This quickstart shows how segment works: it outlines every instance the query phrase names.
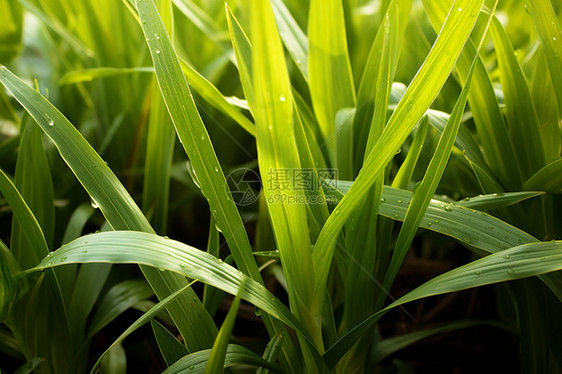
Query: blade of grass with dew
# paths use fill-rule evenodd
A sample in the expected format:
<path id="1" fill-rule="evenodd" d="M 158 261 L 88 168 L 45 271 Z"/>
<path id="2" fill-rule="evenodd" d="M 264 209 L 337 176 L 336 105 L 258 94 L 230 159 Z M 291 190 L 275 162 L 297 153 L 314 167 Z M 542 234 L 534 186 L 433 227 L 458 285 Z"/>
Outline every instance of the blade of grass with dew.
<path id="1" fill-rule="evenodd" d="M 301 324 L 280 300 L 276 298 L 261 284 L 249 278 L 240 271 L 207 253 L 179 242 L 161 237 L 154 234 L 134 231 L 110 231 L 90 235 L 79 238 L 61 247 L 39 265 L 35 267 L 33 271 L 69 263 L 96 263 L 100 262 L 120 264 L 129 263 L 144 264 L 155 268 L 168 270 L 213 286 L 235 295 L 243 282 L 247 286 L 241 297 L 265 311 L 305 336 L 307 335 Z"/>
<path id="2" fill-rule="evenodd" d="M 188 352 L 183 344 L 179 342 L 173 334 L 161 324 L 154 319 L 150 321 L 154 336 L 156 340 L 161 353 L 163 358 L 165 362 L 168 367 L 170 366 L 188 354 Z"/>
<path id="3" fill-rule="evenodd" d="M 524 183 L 524 189 L 528 191 L 531 190 L 538 190 L 558 194 L 562 193 L 562 159 L 557 159 L 539 170 Z"/>
<path id="4" fill-rule="evenodd" d="M 538 239 L 523 231 L 489 214 L 446 202 L 433 199 L 428 206 L 419 227 L 443 234 L 457 240 L 472 249 L 479 249 L 490 254 L 527 243 L 537 243 Z M 398 189 L 387 186 L 383 186 L 382 198 L 378 213 L 383 216 L 394 220 L 403 221 L 412 197 L 412 192 Z M 557 279 L 554 274 L 539 276 L 561 301 L 562 299 L 562 290 Z M 351 182 L 337 181 L 337 194 L 345 193 L 351 186 Z M 335 200 L 338 196 L 331 195 Z"/>
<path id="5" fill-rule="evenodd" d="M 382 135 L 367 158 L 362 169 L 350 190 L 334 210 L 325 224 L 313 251 L 313 262 L 315 266 L 316 287 L 315 296 L 322 299 L 326 283 L 335 244 L 334 239 L 359 202 L 407 137 L 414 126 L 435 98 L 444 84 L 472 29 L 476 20 L 470 15 L 478 12 L 483 2 L 479 0 L 459 0 L 454 4 L 439 36 L 421 68 L 401 100 L 389 121 Z"/>
<path id="6" fill-rule="evenodd" d="M 242 346 L 234 344 L 229 344 L 227 348 L 224 365 L 224 368 L 228 368 L 237 365 L 251 365 L 251 366 L 268 368 L 272 373 L 281 373 L 281 371 L 276 367 L 263 359 L 258 355 L 252 351 Z M 164 374 L 181 374 L 187 372 L 198 374 L 203 374 L 205 369 L 206 364 L 210 356 L 211 350 L 204 350 L 202 351 L 195 352 L 184 357 L 161 373 Z"/>
<path id="7" fill-rule="evenodd" d="M 395 0 L 386 8 L 386 14 L 383 14 L 382 22 L 371 47 L 360 82 L 357 97 L 357 108 L 353 128 L 355 133 L 354 140 L 355 152 L 354 156 L 355 160 L 355 169 L 358 171 L 363 162 L 369 130 L 369 125 L 372 121 L 375 99 L 379 90 L 378 84 L 379 70 L 381 67 L 381 59 L 382 49 L 385 45 L 384 40 L 388 38 L 388 34 L 393 33 L 393 37 L 396 41 L 389 51 L 388 62 L 390 69 L 390 82 L 384 82 L 391 86 L 396 71 L 401 42 L 403 39 L 408 21 L 408 15 L 411 9 L 412 1 L 399 1 Z M 385 27 L 386 19 L 393 21 L 393 25 L 388 24 Z M 386 111 L 384 113 L 386 117 Z"/>
<path id="8" fill-rule="evenodd" d="M 427 297 L 501 282 L 544 274 L 562 269 L 562 241 L 525 244 L 492 254 L 438 276 L 423 284 L 380 311 L 374 314 L 344 336 L 325 353 L 324 358 L 327 365 L 332 368 L 347 350 L 366 330 L 389 310 L 405 303 Z"/>
<path id="9" fill-rule="evenodd" d="M 479 58 L 474 74 L 472 88 L 469 93 L 468 102 L 473 114 L 474 120 L 481 145 L 488 164 L 502 184 L 504 189 L 515 190 L 520 189 L 522 178 L 516 160 L 515 152 L 504 121 L 493 86 L 484 63 Z M 422 0 L 427 15 L 433 27 L 437 32 L 445 21 L 447 14 L 447 2 L 432 0 Z M 476 47 L 469 41 L 460 55 L 456 65 L 456 70 L 463 86 L 463 79 L 467 76 L 471 65 L 476 56 Z M 479 12 L 475 11 L 472 16 L 476 19 Z"/>
<path id="10" fill-rule="evenodd" d="M 341 139 L 337 137 L 335 124 L 337 112 L 345 108 L 352 108 L 356 107 L 355 91 L 348 52 L 343 7 L 340 1 L 332 0 L 325 1 L 317 0 L 310 0 L 308 27 L 309 49 L 308 64 L 309 86 L 314 110 L 331 158 L 331 166 L 338 168 L 342 178 L 346 179 L 345 173 L 351 173 L 352 154 L 348 154 L 353 149 L 352 144 L 345 144 L 352 139 Z"/>
<path id="11" fill-rule="evenodd" d="M 168 35 L 159 17 L 152 0 L 138 0 L 137 4 L 140 15 L 142 28 L 146 37 L 155 68 L 156 75 L 163 98 L 180 140 L 197 175 L 202 192 L 208 200 L 212 214 L 215 218 L 217 227 L 221 229 L 239 268 L 245 273 L 250 275 L 252 279 L 261 280 L 241 218 L 229 190 L 225 188 L 227 184 L 206 129 L 200 117 Z"/>
<path id="12" fill-rule="evenodd" d="M 495 209 L 512 205 L 544 194 L 544 191 L 531 191 L 527 192 L 496 193 L 476 196 L 474 197 L 468 197 L 455 203 L 456 205 L 471 209 L 474 209 L 484 211 Z"/>
<path id="13" fill-rule="evenodd" d="M 514 147 L 517 151 L 516 156 L 524 181 L 545 165 L 544 153 L 542 147 L 539 122 L 533 102 L 527 85 L 525 76 L 518 62 L 508 37 L 498 19 L 493 17 L 491 27 L 491 32 L 494 42 L 498 64 L 499 73 L 504 95 L 506 114 L 510 136 Z"/>
<path id="14" fill-rule="evenodd" d="M 102 159 L 68 120 L 40 94 L 33 90 L 4 67 L 0 65 L 0 80 L 36 121 L 58 149 L 62 157 L 104 215 L 114 230 L 125 229 L 153 232 L 152 228 L 129 194 Z M 170 305 L 169 310 L 177 326 L 190 349 L 194 349 L 212 345 L 216 328 L 213 322 L 200 303 L 194 302 L 196 297 L 192 290 L 188 290 L 177 302 Z M 163 298 L 186 283 L 183 277 L 158 271 L 149 267 L 141 268 L 159 298 Z M 34 227 L 31 223 L 25 227 Z M 199 331 L 193 335 L 191 331 Z"/>
<path id="15" fill-rule="evenodd" d="M 555 11 L 554 13 L 553 4 L 547 0 L 536 0 L 525 5 L 532 17 L 540 38 L 543 44 L 543 49 L 547 59 L 553 86 L 558 102 L 559 113 L 562 117 L 562 63 L 560 57 L 562 54 L 562 33 Z"/>
<path id="16" fill-rule="evenodd" d="M 227 352 L 228 345 L 236 319 L 241 299 L 240 298 L 240 292 L 244 289 L 244 284 L 242 284 L 230 307 L 226 317 L 222 324 L 212 349 L 206 365 L 204 374 L 222 374 L 224 370 L 225 357 Z"/>
<path id="17" fill-rule="evenodd" d="M 409 205 L 401 228 L 396 243 L 383 283 L 384 289 L 389 289 L 393 282 L 404 259 L 429 203 L 435 193 L 449 159 L 459 127 L 460 127 L 473 75 L 475 64 L 474 63 L 466 80 L 466 84 L 457 100 L 447 124 L 441 135 L 435 151 L 423 178 L 421 182 L 414 190 L 412 199 Z"/>
<path id="18" fill-rule="evenodd" d="M 257 0 L 252 2 L 251 26 L 252 30 L 252 77 L 247 79 L 252 81 L 255 102 L 249 102 L 256 120 L 257 136 L 258 162 L 262 179 L 267 181 L 263 187 L 274 234 L 288 284 L 291 309 L 298 319 L 304 323 L 318 350 L 323 351 L 320 324 L 320 304 L 312 304 L 313 274 L 310 237 L 309 237 L 306 207 L 298 202 L 304 195 L 299 189 L 296 174 L 301 168 L 294 130 L 291 88 L 283 51 L 271 7 L 267 2 Z"/>
<path id="19" fill-rule="evenodd" d="M 128 309 L 142 300 L 148 299 L 154 296 L 154 291 L 147 285 L 145 280 L 126 280 L 116 284 L 107 291 L 99 302 L 94 313 L 89 323 L 89 327 L 87 333 L 87 337 L 91 338 L 103 328 Z"/>

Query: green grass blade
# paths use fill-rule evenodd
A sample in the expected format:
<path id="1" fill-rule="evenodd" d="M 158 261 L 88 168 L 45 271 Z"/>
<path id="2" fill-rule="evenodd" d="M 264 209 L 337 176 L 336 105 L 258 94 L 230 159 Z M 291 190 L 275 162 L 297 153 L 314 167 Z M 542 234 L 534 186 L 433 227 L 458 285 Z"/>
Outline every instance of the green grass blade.
<path id="1" fill-rule="evenodd" d="M 467 208 L 486 211 L 512 205 L 543 194 L 545 193 L 541 191 L 532 191 L 528 192 L 497 193 L 472 197 L 468 197 L 454 204 Z"/>
<path id="2" fill-rule="evenodd" d="M 158 87 L 157 83 L 154 79 L 151 86 L 151 92 L 152 96 L 147 138 L 145 168 L 143 190 L 143 210 L 149 219 L 156 232 L 160 234 L 165 234 L 167 226 L 169 194 L 171 171 L 175 142 L 175 131 L 167 111 Z"/>
<path id="3" fill-rule="evenodd" d="M 539 170 L 525 182 L 523 186 L 525 190 L 539 190 L 557 194 L 562 193 L 562 159 L 557 159 Z"/>
<path id="4" fill-rule="evenodd" d="M 240 288 L 239 292 L 234 299 L 232 303 L 225 319 L 222 324 L 212 349 L 208 359 L 204 374 L 220 374 L 224 372 L 224 364 L 227 351 L 228 345 L 236 319 L 237 314 L 241 299 L 240 298 L 240 291 L 243 291 L 244 284 Z"/>
<path id="5" fill-rule="evenodd" d="M 163 358 L 165 362 L 168 367 L 170 366 L 188 354 L 188 352 L 183 344 L 178 341 L 175 336 L 168 331 L 162 324 L 155 320 L 151 320 L 150 322 L 156 340 Z"/>
<path id="6" fill-rule="evenodd" d="M 134 201 L 107 165 L 69 121 L 40 94 L 29 87 L 4 67 L 0 65 L 0 80 L 11 92 L 36 121 L 56 146 L 65 161 L 114 229 L 126 229 L 153 232 L 152 228 Z M 212 345 L 216 331 L 214 324 L 200 303 L 194 302 L 194 294 L 192 290 L 179 298 L 179 303 L 171 304 L 170 311 L 186 342 L 200 348 Z M 163 298 L 186 283 L 185 279 L 176 275 L 162 273 L 148 267 L 142 269 L 159 298 Z M 38 242 L 36 249 L 42 252 L 39 238 L 31 231 L 31 238 Z M 191 334 L 195 326 L 200 332 L 204 328 L 207 333 Z M 33 223 L 25 227 L 34 227 Z"/>
<path id="7" fill-rule="evenodd" d="M 109 289 L 97 306 L 96 310 L 91 319 L 87 335 L 90 338 L 129 308 L 141 301 L 152 297 L 154 293 L 144 280 L 126 280 L 115 285 Z"/>
<path id="8" fill-rule="evenodd" d="M 483 2 L 479 0 L 461 0 L 455 2 L 443 27 L 431 51 L 401 100 L 389 121 L 384 132 L 367 158 L 362 169 L 349 193 L 345 196 L 335 209 L 326 223 L 315 246 L 313 257 L 317 289 L 315 293 L 319 298 L 323 297 L 328 274 L 331 263 L 336 237 L 344 224 L 370 187 L 407 137 L 416 123 L 428 108 L 444 84 L 472 29 L 476 20 L 472 14 L 476 14 Z"/>
<path id="9" fill-rule="evenodd" d="M 367 319 L 343 337 L 326 352 L 324 358 L 328 366 L 332 367 L 364 331 L 390 309 L 411 301 L 427 297 L 495 283 L 524 278 L 556 271 L 562 269 L 562 241 L 546 242 L 526 244 L 505 250 L 500 253 L 495 253 L 450 271 L 434 278 L 415 289 Z"/>
<path id="10" fill-rule="evenodd" d="M 220 290 L 205 284 L 203 292 L 203 304 L 211 316 L 214 316 L 219 307 L 222 300 L 224 296 L 224 292 Z M 214 220 L 211 216 L 211 221 L 209 227 L 209 233 L 207 245 L 207 253 L 208 253 L 220 259 L 220 238 L 218 230 L 216 230 Z"/>
<path id="11" fill-rule="evenodd" d="M 309 49 L 308 69 L 310 85 L 309 86 L 314 110 L 332 161 L 332 166 L 337 165 L 341 173 L 349 173 L 352 154 L 337 154 L 341 151 L 353 149 L 351 144 L 338 143 L 338 137 L 336 133 L 336 115 L 342 109 L 356 107 L 355 91 L 349 58 L 346 36 L 343 7 L 340 1 L 332 0 L 327 1 L 311 0 L 310 5 L 308 27 Z M 345 167 L 340 169 L 340 164 Z"/>
<path id="12" fill-rule="evenodd" d="M 282 340 L 285 338 L 286 332 L 285 330 L 280 330 L 268 343 L 264 351 L 263 355 L 263 359 L 272 364 L 274 364 L 280 352 L 282 345 Z M 256 374 L 271 374 L 271 371 L 264 367 L 260 367 L 256 372 Z"/>
<path id="13" fill-rule="evenodd" d="M 230 344 L 227 348 L 224 365 L 225 368 L 231 367 L 237 365 L 248 365 L 267 368 L 273 372 L 280 373 L 279 369 L 263 359 L 255 353 L 242 346 L 234 344 Z M 208 360 L 212 350 L 202 350 L 184 357 L 163 372 L 162 374 L 179 374 L 188 372 L 195 374 L 203 374 Z"/>
<path id="14" fill-rule="evenodd" d="M 262 180 L 266 182 L 263 187 L 270 217 L 286 278 L 290 279 L 289 288 L 289 297 L 291 308 L 297 317 L 305 323 L 319 348 L 322 346 L 320 332 L 320 305 L 312 305 L 313 271 L 311 259 L 311 247 L 308 229 L 306 208 L 303 204 L 293 203 L 305 194 L 299 190 L 295 171 L 301 170 L 293 123 L 293 109 L 290 83 L 281 42 L 275 25 L 274 16 L 269 4 L 261 0 L 253 2 L 252 15 L 252 79 L 254 87 L 254 102 L 249 104 L 256 119 L 258 160 Z"/>
<path id="15" fill-rule="evenodd" d="M 412 199 L 408 207 L 395 247 L 390 263 L 383 282 L 383 288 L 389 289 L 395 278 L 422 219 L 426 209 L 438 186 L 450 156 L 461 122 L 471 83 L 475 64 L 469 72 L 466 84 L 457 100 L 448 122 L 442 133 L 432 158 L 421 182 L 414 190 Z"/>
<path id="16" fill-rule="evenodd" d="M 201 190 L 207 199 L 218 226 L 222 231 L 239 268 L 254 279 L 261 279 L 257 266 L 251 253 L 250 245 L 241 219 L 231 194 L 225 187 L 227 183 L 215 153 L 207 131 L 198 113 L 177 56 L 174 50 L 169 37 L 159 17 L 152 0 L 139 0 L 137 4 L 140 15 L 142 28 L 147 40 L 154 65 L 157 78 L 163 98 L 180 140 L 198 177 Z"/>
<path id="17" fill-rule="evenodd" d="M 94 68 L 77 70 L 66 73 L 59 81 L 59 85 L 68 85 L 92 81 L 96 79 L 118 76 L 127 74 L 142 73 L 153 73 L 155 68 L 151 67 L 118 68 L 113 67 L 98 67 Z"/>
<path id="18" fill-rule="evenodd" d="M 250 279 L 240 271 L 219 260 L 215 257 L 185 244 L 148 233 L 129 231 L 111 231 L 91 235 L 79 238 L 55 251 L 52 256 L 45 259 L 34 271 L 68 263 L 134 263 L 147 265 L 159 269 L 169 270 L 192 279 L 196 279 L 235 295 L 242 284 L 245 284 L 245 289 L 240 296 L 306 336 L 306 332 L 284 304 L 277 299 L 263 286 L 255 281 Z"/>
<path id="19" fill-rule="evenodd" d="M 562 115 L 562 62 L 560 58 L 562 55 L 562 32 L 556 15 L 553 8 L 553 4 L 548 0 L 537 0 L 525 5 L 530 13 L 543 45 L 543 49 L 546 55 L 554 89 L 558 102 L 559 114 Z"/>
<path id="20" fill-rule="evenodd" d="M 295 64 L 301 72 L 306 81 L 308 78 L 308 39 L 282 0 L 272 0 L 271 4 L 274 12 L 277 25 L 282 40 Z"/>
<path id="21" fill-rule="evenodd" d="M 0 191 L 4 197 L 11 209 L 15 218 L 21 226 L 26 228 L 26 238 L 30 245 L 31 252 L 21 253 L 15 252 L 14 256 L 22 268 L 26 268 L 22 266 L 32 262 L 31 266 L 39 262 L 40 259 L 46 256 L 49 252 L 47 244 L 40 225 L 21 195 L 15 186 L 6 174 L 0 169 Z M 24 256 L 31 259 L 33 261 L 27 260 L 24 262 L 21 258 Z"/>
<path id="22" fill-rule="evenodd" d="M 28 114 L 22 117 L 20 145 L 14 179 L 15 184 L 39 223 L 48 245 L 52 247 L 54 232 L 54 195 L 53 184 L 50 170 L 43 144 L 43 133 L 32 118 Z M 25 226 L 20 225 L 16 219 L 12 221 L 11 247 L 12 251 L 24 255 L 20 260 L 20 267 L 25 268 L 35 265 L 37 258 L 33 258 L 33 250 L 27 247 L 27 237 Z M 25 258 L 27 253 L 31 254 L 32 258 Z"/>
<path id="23" fill-rule="evenodd" d="M 468 102 L 473 114 L 476 127 L 481 145 L 488 164 L 502 184 L 504 189 L 519 190 L 522 180 L 516 159 L 515 152 L 504 121 L 493 86 L 483 61 L 479 60 L 475 69 L 472 87 L 469 93 Z M 447 11 L 445 2 L 434 0 L 423 0 L 425 10 L 435 30 L 438 31 L 446 18 Z M 468 76 L 468 72 L 476 56 L 476 47 L 469 41 L 460 55 L 455 68 L 462 83 L 463 78 Z M 480 167 L 485 168 L 478 160 L 474 159 Z M 474 16 L 478 15 L 477 11 Z"/>
<path id="24" fill-rule="evenodd" d="M 513 48 L 503 28 L 498 19 L 494 17 L 492 20 L 491 29 L 499 66 L 499 73 L 503 91 L 506 109 L 506 114 L 511 140 L 516 151 L 516 155 L 524 181 L 545 165 L 544 154 L 542 144 L 538 119 L 534 105 L 528 88 L 526 79 L 514 53 Z"/>

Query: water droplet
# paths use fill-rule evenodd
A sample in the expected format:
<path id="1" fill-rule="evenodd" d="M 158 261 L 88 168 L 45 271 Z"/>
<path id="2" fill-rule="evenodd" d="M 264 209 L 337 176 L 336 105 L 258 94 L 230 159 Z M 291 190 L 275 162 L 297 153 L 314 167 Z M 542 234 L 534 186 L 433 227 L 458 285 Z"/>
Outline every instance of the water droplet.
<path id="1" fill-rule="evenodd" d="M 99 208 L 99 206 L 96 201 L 92 199 L 91 202 L 91 204 L 92 208 L 97 209 Z"/>
<path id="2" fill-rule="evenodd" d="M 474 9 L 471 13 L 471 15 L 470 13 L 471 17 L 474 17 L 478 15 L 479 11 L 478 9 Z"/>
<path id="3" fill-rule="evenodd" d="M 47 258 L 51 257 L 53 254 L 53 252 L 49 252 L 47 255 Z"/>
<path id="4" fill-rule="evenodd" d="M 404 201 L 400 199 L 399 199 L 395 201 L 398 203 L 402 203 Z"/>
<path id="5" fill-rule="evenodd" d="M 468 237 L 462 237 L 462 241 L 468 243 L 472 242 L 470 241 L 472 240 Z"/>
<path id="6" fill-rule="evenodd" d="M 171 239 L 167 236 L 164 236 L 162 237 L 166 240 L 167 240 Z"/>
<path id="7" fill-rule="evenodd" d="M 219 171 L 218 167 L 215 167 L 215 172 L 219 172 Z"/>
<path id="8" fill-rule="evenodd" d="M 280 99 L 281 102 L 285 102 L 286 100 L 285 96 L 283 95 L 281 95 L 279 99 Z"/>
<path id="9" fill-rule="evenodd" d="M 143 19 L 142 22 L 144 24 L 146 24 L 146 20 Z"/>
<path id="10" fill-rule="evenodd" d="M 443 205 L 443 209 L 448 212 L 451 212 L 452 210 L 452 208 L 448 205 Z"/>
<path id="11" fill-rule="evenodd" d="M 555 37 L 552 38 L 554 42 L 555 41 L 558 39 Z"/>
<path id="12" fill-rule="evenodd" d="M 399 215 L 398 214 L 394 214 L 393 217 L 397 219 L 399 218 Z"/>
<path id="13" fill-rule="evenodd" d="M 201 140 L 204 140 L 205 138 L 205 137 L 203 134 L 201 137 Z"/>
<path id="14" fill-rule="evenodd" d="M 506 273 L 510 275 L 514 274 L 514 270 L 512 269 L 508 269 L 507 268 Z"/>
<path id="15" fill-rule="evenodd" d="M 45 115 L 46 118 L 48 122 L 48 124 L 51 128 L 52 127 L 54 126 L 54 120 L 47 115 Z"/>
<path id="16" fill-rule="evenodd" d="M 408 102 L 407 109 L 408 111 L 412 109 L 413 105 L 413 100 L 411 100 Z"/>
<path id="17" fill-rule="evenodd" d="M 381 198 L 380 201 L 382 203 L 386 202 L 385 201 L 385 198 Z"/>
<path id="18" fill-rule="evenodd" d="M 156 49 L 155 52 L 156 54 L 160 54 L 161 53 L 159 49 Z"/>
<path id="19" fill-rule="evenodd" d="M 85 249 L 80 252 L 85 253 L 89 252 Z"/>
<path id="20" fill-rule="evenodd" d="M 254 309 L 254 314 L 257 316 L 261 316 L 262 314 L 262 312 L 260 308 L 256 307 Z"/>
<path id="21" fill-rule="evenodd" d="M 449 55 L 450 55 L 451 51 L 450 53 L 450 50 L 446 50 L 446 54 Z"/>
<path id="22" fill-rule="evenodd" d="M 180 262 L 179 266 L 182 270 L 183 269 L 187 266 L 185 264 L 181 263 Z"/>
<path id="23" fill-rule="evenodd" d="M 511 257 L 509 256 L 511 255 L 507 254 L 503 256 L 504 259 L 508 259 Z"/>
<path id="24" fill-rule="evenodd" d="M 385 28 L 385 33 L 388 34 L 390 33 L 390 28 L 391 27 L 387 26 Z"/>
<path id="25" fill-rule="evenodd" d="M 460 8 L 459 6 L 458 11 L 461 12 L 462 10 L 461 6 Z"/>
<path id="26" fill-rule="evenodd" d="M 479 275 L 483 272 L 479 270 L 477 271 L 475 271 L 474 273 L 475 275 Z"/>
<path id="27" fill-rule="evenodd" d="M 439 224 L 439 220 L 435 220 L 434 222 L 435 224 Z"/>
<path id="28" fill-rule="evenodd" d="M 154 35 L 156 39 L 159 39 L 159 37 L 157 33 L 154 34 Z"/>
<path id="29" fill-rule="evenodd" d="M 432 226 L 432 223 L 430 222 L 427 223 L 428 226 Z"/>
<path id="30" fill-rule="evenodd" d="M 61 257 L 60 261 L 62 262 L 68 259 L 66 258 L 68 257 L 64 256 L 62 257 Z"/>

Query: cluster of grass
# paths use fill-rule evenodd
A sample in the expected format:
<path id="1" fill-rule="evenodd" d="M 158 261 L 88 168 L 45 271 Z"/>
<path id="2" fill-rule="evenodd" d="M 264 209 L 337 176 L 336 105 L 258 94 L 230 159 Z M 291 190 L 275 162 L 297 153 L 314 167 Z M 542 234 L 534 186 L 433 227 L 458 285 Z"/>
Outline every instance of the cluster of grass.
<path id="1" fill-rule="evenodd" d="M 511 1 L 485 0 L 228 0 L 149 0 L 0 0 L 0 168 L 0 221 L 0 356 L 22 364 L 17 373 L 126 372 L 127 356 L 122 340 L 145 324 L 150 324 L 168 373 L 257 370 L 261 373 L 327 373 L 406 372 L 406 363 L 385 358 L 425 337 L 479 324 L 511 331 L 519 344 L 518 365 L 524 373 L 559 373 L 562 366 L 562 240 L 562 163 L 561 152 L 562 84 L 562 3 L 558 0 Z M 382 337 L 378 322 L 387 312 L 414 300 L 496 283 L 502 317 L 495 321 L 459 320 L 400 336 Z M 472 260 L 426 282 L 397 299 L 389 292 L 416 236 L 428 236 L 435 254 L 443 237 L 454 239 Z M 269 337 L 259 352 L 231 338 L 241 300 L 256 307 Z M 142 315 L 99 352 L 93 348 L 94 339 L 130 307 L 140 310 Z M 214 318 L 227 293 L 235 296 L 224 319 Z M 264 286 L 274 282 L 284 289 L 273 293 Z"/>

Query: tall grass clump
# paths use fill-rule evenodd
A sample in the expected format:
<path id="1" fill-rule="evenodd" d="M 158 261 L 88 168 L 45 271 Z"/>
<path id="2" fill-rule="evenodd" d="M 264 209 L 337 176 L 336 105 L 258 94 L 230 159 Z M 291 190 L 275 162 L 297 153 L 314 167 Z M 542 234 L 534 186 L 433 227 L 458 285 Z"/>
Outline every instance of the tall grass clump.
<path id="1" fill-rule="evenodd" d="M 562 220 L 562 33 L 560 27 L 562 4 L 558 0 L 512 1 L 482 0 L 227 0 L 83 0 L 0 0 L 0 204 L 0 371 L 51 373 L 198 372 L 321 373 L 518 371 L 525 373 L 559 373 L 562 369 Z M 445 346 L 449 335 L 468 351 Z M 471 357 L 495 358 L 492 367 Z M 416 356 L 415 349 L 432 353 L 427 357 Z M 454 361 L 451 351 L 469 358 Z"/>

